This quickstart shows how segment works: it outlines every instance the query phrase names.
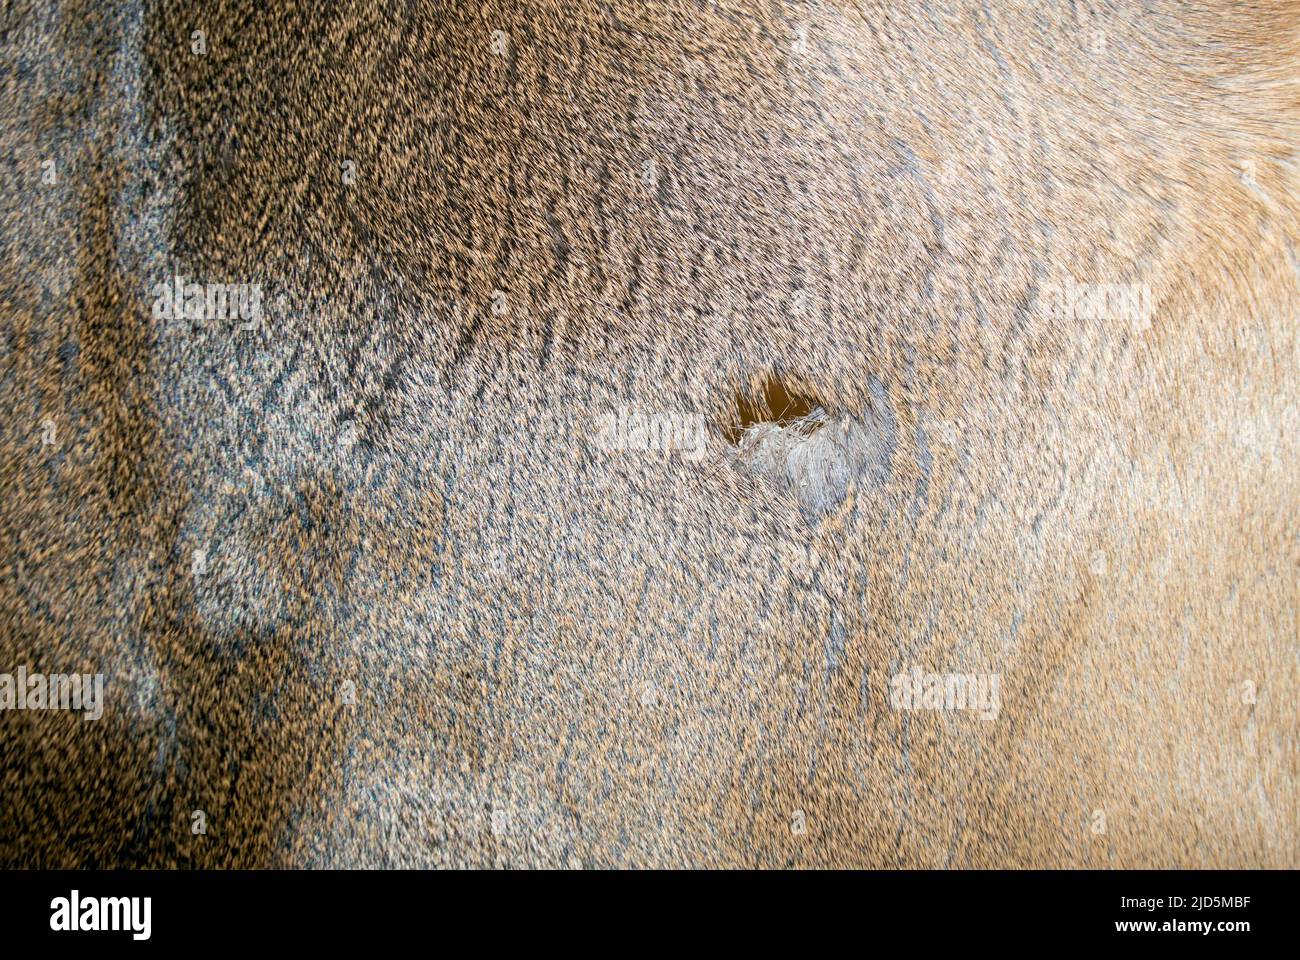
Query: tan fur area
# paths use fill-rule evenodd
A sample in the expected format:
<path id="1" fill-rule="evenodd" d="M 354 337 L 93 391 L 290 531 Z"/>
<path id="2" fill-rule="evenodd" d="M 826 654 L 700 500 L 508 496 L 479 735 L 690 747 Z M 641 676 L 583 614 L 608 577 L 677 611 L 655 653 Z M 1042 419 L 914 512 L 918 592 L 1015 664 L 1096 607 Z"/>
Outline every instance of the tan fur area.
<path id="1" fill-rule="evenodd" d="M 10 160 L 0 204 L 0 667 L 104 673 L 105 717 L 0 711 L 0 864 L 26 866 L 1298 866 L 1297 790 L 1300 218 L 1300 3 L 1020 3 L 552 2 L 347 4 L 224 2 L 212 4 L 8 3 L 0 15 L 0 139 Z M 174 278 L 263 285 L 260 326 L 154 318 L 154 288 Z M 912 669 L 1000 676 L 999 715 L 894 709 L 889 679 Z M 659 441 L 596 442 L 598 420 L 623 408 L 705 418 L 708 441 L 698 457 Z M 1071 284 L 1145 287 L 1150 316 L 1062 316 L 1049 292 Z M 770 408 L 773 382 L 822 411 L 815 433 Z M 840 437 L 851 453 L 834 466 L 804 445 Z"/>

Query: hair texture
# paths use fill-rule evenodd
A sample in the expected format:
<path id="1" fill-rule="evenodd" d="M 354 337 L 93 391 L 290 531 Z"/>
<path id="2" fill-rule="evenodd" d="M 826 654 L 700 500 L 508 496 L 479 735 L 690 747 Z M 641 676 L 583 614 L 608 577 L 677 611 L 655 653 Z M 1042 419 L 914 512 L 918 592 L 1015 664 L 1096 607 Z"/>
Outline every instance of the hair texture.
<path id="1" fill-rule="evenodd" d="M 822 513 L 842 502 L 852 484 L 867 481 L 887 470 L 888 450 L 875 432 L 852 417 L 828 418 L 824 411 L 818 410 L 787 425 L 770 422 L 748 427 L 738 447 L 738 459 L 755 474 L 774 480 L 788 492 L 801 498 L 813 512 Z"/>
<path id="2" fill-rule="evenodd" d="M 45 867 L 459 866 L 1296 867 L 1297 584 L 1300 10 L 1294 2 L 626 2 L 622 0 L 85 2 L 12 0 L 0 14 L 0 138 L 9 171 L 0 206 L 0 669 L 104 675 L 103 716 L 0 710 L 0 864 Z M 891 707 L 890 678 L 912 673 L 999 678 L 997 713 Z M 594 442 L 592 425 L 625 409 L 709 426 L 691 457 Z M 256 285 L 257 321 L 153 310 L 175 282 Z"/>

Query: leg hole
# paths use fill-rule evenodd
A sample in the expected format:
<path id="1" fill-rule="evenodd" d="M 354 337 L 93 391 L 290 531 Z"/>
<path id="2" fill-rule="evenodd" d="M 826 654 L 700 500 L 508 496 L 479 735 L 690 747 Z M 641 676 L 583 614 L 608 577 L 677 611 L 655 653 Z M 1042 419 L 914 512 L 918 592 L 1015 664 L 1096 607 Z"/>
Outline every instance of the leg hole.
<path id="1" fill-rule="evenodd" d="M 721 426 L 724 437 L 733 445 L 739 445 L 748 430 L 759 425 L 771 424 L 785 428 L 805 420 L 824 407 L 816 398 L 800 390 L 776 375 L 768 375 L 757 397 L 738 390 L 729 416 Z M 810 422 L 807 434 L 815 431 L 820 424 Z"/>

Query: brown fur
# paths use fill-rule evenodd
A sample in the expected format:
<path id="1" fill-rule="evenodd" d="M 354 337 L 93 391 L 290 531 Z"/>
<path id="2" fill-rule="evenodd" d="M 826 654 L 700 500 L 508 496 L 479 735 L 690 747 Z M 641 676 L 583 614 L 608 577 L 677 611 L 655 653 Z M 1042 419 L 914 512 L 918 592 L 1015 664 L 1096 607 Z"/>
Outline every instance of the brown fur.
<path id="1" fill-rule="evenodd" d="M 0 137 L 10 158 L 0 288 L 0 666 L 105 673 L 106 716 L 0 712 L 0 862 L 11 865 L 1297 866 L 1297 528 L 1298 88 L 1296 3 L 549 3 L 247 3 L 5 5 Z M 734 443 L 751 421 L 777 420 L 772 385 L 867 433 L 848 488 L 815 503 L 752 465 Z M 153 319 L 150 289 L 174 276 L 264 284 L 268 316 L 258 331 Z M 600 449 L 595 421 L 622 406 L 706 415 L 711 445 L 702 458 Z M 888 677 L 911 668 L 1001 675 L 1000 716 L 891 710 Z M 1068 281 L 1148 284 L 1156 310 L 1149 325 L 1053 316 L 1043 291 Z"/>

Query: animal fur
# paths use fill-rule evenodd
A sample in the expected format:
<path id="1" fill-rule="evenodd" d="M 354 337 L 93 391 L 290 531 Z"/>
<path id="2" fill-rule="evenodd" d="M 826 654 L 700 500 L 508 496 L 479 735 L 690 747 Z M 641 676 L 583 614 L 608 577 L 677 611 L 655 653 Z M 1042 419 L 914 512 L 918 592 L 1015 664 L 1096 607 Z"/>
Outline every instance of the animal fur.
<path id="1" fill-rule="evenodd" d="M 732 2 L 90 3 L 12 0 L 0 12 L 0 137 L 8 165 L 0 205 L 0 669 L 105 675 L 102 720 L 59 711 L 0 711 L 0 863 L 11 866 L 1297 866 L 1297 576 L 1300 12 L 1294 2 L 903 3 Z M 704 455 L 601 448 L 591 424 L 623 407 L 708 419 Z M 154 289 L 175 279 L 261 286 L 261 324 L 154 318 Z M 889 678 L 911 672 L 1001 678 L 998 714 L 891 708 Z M 1143 287 L 1153 312 L 1133 316 L 1046 295 L 1077 284 Z M 823 411 L 817 432 L 764 406 L 771 381 Z M 843 460 L 811 456 L 833 439 L 849 443 Z"/>

